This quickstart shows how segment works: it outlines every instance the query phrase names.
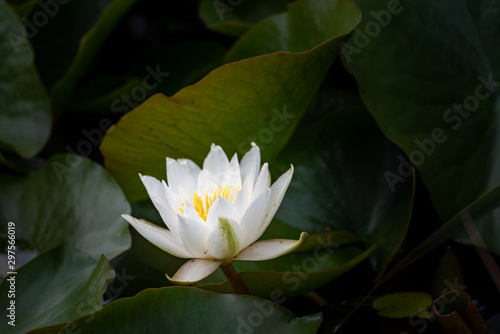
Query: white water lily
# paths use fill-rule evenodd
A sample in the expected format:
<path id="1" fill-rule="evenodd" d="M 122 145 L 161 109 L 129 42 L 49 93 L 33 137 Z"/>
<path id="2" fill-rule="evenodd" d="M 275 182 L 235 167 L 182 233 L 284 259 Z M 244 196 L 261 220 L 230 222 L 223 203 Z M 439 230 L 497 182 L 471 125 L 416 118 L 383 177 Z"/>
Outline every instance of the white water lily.
<path id="1" fill-rule="evenodd" d="M 170 280 L 182 284 L 188 284 L 201 280 L 212 273 L 222 264 L 227 264 L 237 260 L 258 261 L 272 259 L 288 253 L 300 247 L 306 240 L 308 234 L 302 233 L 299 240 L 278 239 L 257 241 L 265 231 L 279 207 L 293 175 L 293 166 L 286 172 L 271 186 L 267 162 L 260 168 L 261 159 L 259 147 L 252 142 L 252 147 L 239 163 L 236 154 L 229 160 L 220 146 L 212 144 L 210 152 L 204 161 L 202 169 L 189 159 L 167 159 L 167 183 L 148 176 L 139 175 L 151 199 L 168 229 L 163 228 L 144 220 L 140 220 L 128 215 L 122 215 L 142 236 L 161 249 L 177 257 L 190 259 L 177 272 Z"/>

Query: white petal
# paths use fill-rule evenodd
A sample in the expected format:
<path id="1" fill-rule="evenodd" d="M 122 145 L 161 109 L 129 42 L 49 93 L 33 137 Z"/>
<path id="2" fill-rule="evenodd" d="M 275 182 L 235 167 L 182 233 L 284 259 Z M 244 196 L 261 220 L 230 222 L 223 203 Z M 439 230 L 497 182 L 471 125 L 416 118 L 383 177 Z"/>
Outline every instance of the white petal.
<path id="1" fill-rule="evenodd" d="M 252 199 L 255 198 L 260 195 L 261 192 L 265 189 L 270 187 L 270 177 L 267 163 L 265 163 L 262 167 L 261 171 L 257 179 L 255 186 L 251 195 Z"/>
<path id="2" fill-rule="evenodd" d="M 220 185 L 217 181 L 215 177 L 210 172 L 206 170 L 202 170 L 199 175 L 198 178 L 197 193 L 200 194 L 204 194 L 207 190 L 211 193 Z"/>
<path id="3" fill-rule="evenodd" d="M 167 227 L 173 234 L 176 238 L 180 240 L 179 227 L 180 222 L 178 216 L 171 211 L 170 208 L 162 203 L 156 203 L 156 205 L 159 213 L 163 221 Z M 153 203 L 157 202 L 156 201 L 157 200 L 153 199 Z"/>
<path id="4" fill-rule="evenodd" d="M 147 191 L 150 198 L 155 198 L 160 202 L 167 202 L 166 194 L 162 184 L 162 182 L 161 182 L 155 178 L 150 176 L 139 174 L 140 177 Z M 156 204 L 154 202 L 155 206 L 156 208 Z"/>
<path id="5" fill-rule="evenodd" d="M 241 248 L 242 232 L 238 223 L 230 218 L 219 216 L 219 226 L 213 230 L 208 240 L 207 246 L 208 248 L 208 253 L 216 259 L 223 260 L 233 258 L 237 254 L 238 254 Z"/>
<path id="6" fill-rule="evenodd" d="M 220 266 L 222 262 L 218 261 L 202 259 L 191 259 L 184 264 L 175 274 L 171 279 L 167 274 L 166 276 L 169 280 L 175 283 L 182 284 L 190 284 L 201 280 L 207 277 L 211 274 Z"/>
<path id="7" fill-rule="evenodd" d="M 181 186 L 188 191 L 196 191 L 197 180 L 193 176 L 190 170 L 180 165 L 177 161 L 173 159 L 167 158 L 167 178 L 168 186 L 175 191 Z"/>
<path id="8" fill-rule="evenodd" d="M 244 188 L 248 190 L 250 186 L 252 190 L 254 186 L 259 173 L 261 160 L 260 151 L 259 147 L 253 142 L 251 142 L 252 147 L 243 157 L 240 164 L 242 183 Z"/>
<path id="9" fill-rule="evenodd" d="M 183 258 L 191 258 L 194 256 L 189 252 L 188 252 L 169 230 L 160 227 L 144 220 L 140 220 L 133 217 L 129 215 L 122 215 L 122 217 L 128 221 L 141 235 L 153 244 L 165 251 L 175 256 Z"/>
<path id="10" fill-rule="evenodd" d="M 179 206 L 175 212 L 178 214 L 178 213 L 182 211 L 179 209 L 182 209 L 182 204 L 187 203 L 185 202 L 192 203 L 193 201 L 193 191 L 189 192 L 181 186 L 178 186 L 177 191 L 178 200 Z"/>
<path id="11" fill-rule="evenodd" d="M 164 180 L 162 180 L 162 184 L 165 192 L 168 206 L 171 210 L 173 213 L 177 213 L 179 210 L 179 206 L 181 203 L 178 197 L 177 190 L 178 189 L 172 189 L 168 186 Z"/>
<path id="12" fill-rule="evenodd" d="M 249 204 L 249 197 L 247 191 L 244 189 L 239 189 L 241 190 L 237 191 L 234 197 L 233 201 L 233 205 L 236 211 L 237 215 L 237 221 L 240 221 L 247 208 Z"/>
<path id="13" fill-rule="evenodd" d="M 191 212 L 190 206 L 186 204 L 186 213 L 190 216 L 179 216 L 180 221 L 179 230 L 180 237 L 185 249 L 186 249 L 196 258 L 204 258 L 209 257 L 207 250 L 207 241 L 212 231 L 208 226 L 206 226 L 202 219 L 195 219 L 200 217 L 199 216 L 194 209 L 193 209 L 197 217 L 188 214 L 190 210 Z"/>
<path id="14" fill-rule="evenodd" d="M 178 224 L 178 219 L 169 204 L 171 201 L 169 198 L 170 195 L 166 192 L 164 187 L 162 183 L 153 177 L 149 176 L 144 176 L 140 174 L 141 179 L 143 183 L 147 190 L 152 202 L 159 213 L 162 219 L 165 224 L 174 234 L 174 235 L 178 236 L 176 228 Z"/>
<path id="15" fill-rule="evenodd" d="M 223 178 L 223 182 L 220 184 L 234 186 L 232 187 L 237 188 L 242 185 L 241 181 L 240 166 L 237 158 L 237 154 L 235 153 L 230 162 L 227 170 Z"/>
<path id="16" fill-rule="evenodd" d="M 201 169 L 198 165 L 191 160 L 189 159 L 177 159 L 177 160 L 181 167 L 185 168 L 192 176 L 192 178 L 196 181 L 197 181 L 199 173 L 200 173 Z"/>
<path id="17" fill-rule="evenodd" d="M 271 190 L 272 191 L 269 205 L 265 221 L 264 222 L 259 233 L 259 238 L 264 232 L 273 218 L 281 203 L 288 187 L 292 178 L 294 169 L 292 165 L 291 168 L 286 172 L 272 185 Z"/>
<path id="18" fill-rule="evenodd" d="M 212 144 L 211 149 L 209 153 L 204 161 L 203 165 L 203 169 L 209 171 L 215 178 L 218 184 L 222 184 L 223 178 L 227 170 L 229 165 L 229 161 L 226 155 L 220 146 Z"/>
<path id="19" fill-rule="evenodd" d="M 262 261 L 272 259 L 289 253 L 297 249 L 303 245 L 307 239 L 308 235 L 306 232 L 302 232 L 299 240 L 281 239 L 276 239 L 260 241 L 255 242 L 235 257 L 235 260 Z"/>
<path id="20" fill-rule="evenodd" d="M 246 247 L 255 241 L 261 236 L 260 231 L 263 223 L 264 223 L 266 216 L 270 198 L 271 196 L 271 189 L 268 188 L 261 192 L 261 193 L 258 197 L 253 200 L 246 210 L 244 214 L 240 220 L 240 224 L 242 231 L 243 237 L 243 241 L 242 248 Z"/>
<path id="21" fill-rule="evenodd" d="M 238 216 L 235 208 L 233 204 L 228 199 L 224 197 L 218 196 L 210 208 L 207 217 L 206 221 L 208 225 L 213 229 L 219 226 L 219 216 L 227 217 L 233 220 L 237 220 Z"/>

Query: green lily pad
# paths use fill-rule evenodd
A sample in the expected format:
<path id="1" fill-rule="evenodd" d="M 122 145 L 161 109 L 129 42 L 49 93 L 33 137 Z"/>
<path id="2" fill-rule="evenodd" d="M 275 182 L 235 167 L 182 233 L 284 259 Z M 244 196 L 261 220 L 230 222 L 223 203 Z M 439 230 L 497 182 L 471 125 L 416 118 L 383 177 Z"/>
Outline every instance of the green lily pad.
<path id="1" fill-rule="evenodd" d="M 294 52 L 303 52 L 316 47 L 328 41 L 332 42 L 332 36 L 341 36 L 350 33 L 359 22 L 359 17 L 354 14 L 358 9 L 355 3 L 349 0 L 298 0 L 290 3 L 286 12 L 268 18 L 253 27 L 234 44 L 226 56 L 226 61 L 231 62 L 260 55 L 281 51 Z M 333 43 L 337 45 L 341 39 L 336 39 Z"/>
<path id="2" fill-rule="evenodd" d="M 338 40 L 358 23 L 359 15 L 357 7 L 351 1 L 350 11 L 338 13 L 332 11 L 330 18 L 345 22 L 346 28 L 343 32 L 330 32 L 328 41 L 308 51 L 299 53 L 280 52 L 225 65 L 216 69 L 196 84 L 183 89 L 170 99 L 158 93 L 132 111 L 107 133 L 101 145 L 106 167 L 118 182 L 131 202 L 146 199 L 147 194 L 137 174 L 141 173 L 165 179 L 165 157 L 178 158 L 189 158 L 200 164 L 207 154 L 211 143 L 221 145 L 229 156 L 236 151 L 241 155 L 249 149 L 252 140 L 261 147 L 264 162 L 276 155 L 287 141 L 337 53 Z M 321 6 L 309 10 L 325 10 Z"/>
<path id="3" fill-rule="evenodd" d="M 391 318 L 405 318 L 420 314 L 425 317 L 432 317 L 432 313 L 427 313 L 426 310 L 431 305 L 433 300 L 432 296 L 427 293 L 419 292 L 401 292 L 397 293 L 391 293 L 378 298 L 373 302 L 372 307 L 377 311 L 380 316 Z"/>
<path id="4" fill-rule="evenodd" d="M 409 180 L 392 189 L 386 175 L 398 169 L 394 160 L 401 152 L 398 148 L 384 137 L 367 111 L 361 107 L 338 110 L 325 116 L 302 131 L 295 134 L 278 158 L 281 170 L 285 170 L 291 162 L 295 168 L 294 176 L 276 217 L 283 223 L 282 230 L 289 230 L 288 226 L 313 234 L 331 231 L 348 231 L 365 241 L 369 246 L 379 244 L 370 257 L 372 267 L 382 273 L 401 244 L 406 234 L 410 219 L 413 197 L 413 180 Z M 277 230 L 272 237 L 284 233 Z"/>
<path id="5" fill-rule="evenodd" d="M 33 65 L 33 53 L 30 43 L 26 37 L 21 22 L 5 1 L 0 0 L 0 52 L 2 56 L 0 60 L 0 111 L 0 149 L 24 158 L 29 158 L 34 156 L 43 148 L 49 137 L 52 125 L 52 117 L 49 100 L 44 88 Z M 5 160 L 0 158 L 0 163 L 7 164 Z"/>
<path id="6" fill-rule="evenodd" d="M 68 324 L 59 333 L 72 328 L 78 328 L 83 333 L 135 333 L 139 332 L 150 333 L 193 333 L 197 332 L 212 333 L 258 332 L 263 333 L 272 333 L 279 331 L 286 333 L 316 333 L 322 318 L 321 313 L 302 317 L 297 317 L 287 310 L 266 300 L 251 296 L 220 294 L 189 287 L 167 287 L 159 289 L 147 289 L 134 297 L 121 299 L 113 302 L 93 314 L 84 317 Z"/>
<path id="7" fill-rule="evenodd" d="M 0 175 L 0 219 L 5 222 L 13 221 L 16 226 L 16 239 L 27 241 L 37 253 L 42 253 L 66 242 L 75 248 L 88 254 L 96 260 L 103 254 L 109 259 L 113 258 L 130 247 L 130 237 L 126 221 L 121 218 L 121 214 L 130 212 L 130 207 L 121 190 L 111 177 L 97 164 L 79 156 L 61 154 L 51 158 L 43 169 L 25 177 L 10 175 Z M 3 223 L 0 229 L 2 233 L 6 233 L 7 226 Z"/>
<path id="8" fill-rule="evenodd" d="M 199 5 L 199 17 L 209 29 L 216 31 L 220 33 L 235 37 L 240 36 L 255 24 L 268 16 L 285 11 L 288 0 L 277 0 L 273 1 L 259 0 L 246 1 L 244 0 L 231 1 L 221 0 L 202 0 Z"/>
<path id="9" fill-rule="evenodd" d="M 344 66 L 356 77 L 361 96 L 383 132 L 407 153 L 401 157 L 418 167 L 422 179 L 429 190 L 433 202 L 444 223 L 481 196 L 500 184 L 500 147 L 497 142 L 500 131 L 500 50 L 496 33 L 500 28 L 496 13 L 500 10 L 500 1 L 445 0 L 438 3 L 431 1 L 403 1 L 390 8 L 383 2 L 363 0 L 357 2 L 363 12 L 364 22 L 346 43 L 341 46 Z M 487 223 L 488 229 L 478 228 L 486 245 L 500 255 L 500 226 Z M 491 222 L 499 220 L 497 215 L 485 218 Z M 398 175 L 401 182 L 407 178 L 403 175 Z"/>
<path id="10" fill-rule="evenodd" d="M 5 334 L 13 334 L 22 333 L 35 328 L 74 320 L 83 316 L 94 312 L 102 306 L 103 302 L 102 296 L 109 281 L 114 277 L 114 272 L 105 258 L 103 256 L 97 261 L 65 244 L 64 244 L 40 256 L 18 270 L 16 274 L 10 275 L 0 284 L 0 300 L 3 306 L 0 315 L 4 321 L 0 322 L 0 331 Z M 12 301 L 15 301 L 15 326 L 9 325 L 7 321 L 13 320 L 7 316 L 12 312 L 6 308 L 11 305 Z M 15 297 L 9 299 L 8 294 L 14 288 Z M 13 286 L 10 281 L 15 282 Z"/>

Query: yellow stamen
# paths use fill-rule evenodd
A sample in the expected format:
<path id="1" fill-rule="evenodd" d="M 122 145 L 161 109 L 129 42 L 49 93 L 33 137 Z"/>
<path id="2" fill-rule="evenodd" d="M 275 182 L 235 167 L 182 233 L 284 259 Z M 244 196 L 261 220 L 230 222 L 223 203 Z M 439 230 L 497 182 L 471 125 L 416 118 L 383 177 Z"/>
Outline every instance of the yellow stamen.
<path id="1" fill-rule="evenodd" d="M 202 219 L 206 221 L 208 213 L 210 208 L 217 198 L 219 196 L 224 197 L 232 202 L 234 198 L 235 193 L 231 193 L 233 186 L 227 185 L 223 187 L 219 185 L 215 190 L 212 195 L 210 195 L 208 189 L 204 195 L 204 199 L 195 192 L 193 192 L 193 206 L 198 213 Z M 184 214 L 183 208 L 184 204 L 180 205 L 179 210 Z M 240 186 L 235 190 L 237 191 L 242 187 Z"/>

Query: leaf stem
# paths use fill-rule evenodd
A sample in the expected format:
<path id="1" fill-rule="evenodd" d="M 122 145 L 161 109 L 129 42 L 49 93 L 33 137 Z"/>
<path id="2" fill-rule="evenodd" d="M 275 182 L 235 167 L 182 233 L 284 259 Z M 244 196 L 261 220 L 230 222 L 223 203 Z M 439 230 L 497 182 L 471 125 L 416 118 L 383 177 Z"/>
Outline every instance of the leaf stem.
<path id="1" fill-rule="evenodd" d="M 232 263 L 227 263 L 229 264 L 224 264 L 220 267 L 222 271 L 228 280 L 232 288 L 236 294 L 242 294 L 249 295 L 249 291 L 241 280 Z"/>

